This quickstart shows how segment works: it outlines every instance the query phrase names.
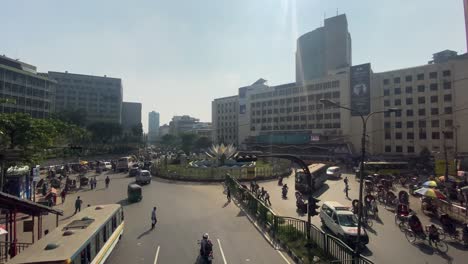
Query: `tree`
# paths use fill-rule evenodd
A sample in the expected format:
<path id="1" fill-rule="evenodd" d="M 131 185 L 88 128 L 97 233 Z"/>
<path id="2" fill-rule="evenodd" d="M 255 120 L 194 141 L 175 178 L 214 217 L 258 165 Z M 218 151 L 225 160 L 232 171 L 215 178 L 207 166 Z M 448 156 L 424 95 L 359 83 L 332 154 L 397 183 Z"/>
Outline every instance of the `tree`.
<path id="1" fill-rule="evenodd" d="M 433 172 L 434 169 L 433 158 L 432 154 L 427 147 L 424 147 L 420 152 L 418 160 L 418 162 L 422 167 L 422 168 L 427 170 L 431 172 Z"/>
<path id="2" fill-rule="evenodd" d="M 179 138 L 174 135 L 170 134 L 165 134 L 167 135 L 162 136 L 161 140 L 161 144 L 164 146 L 169 147 L 174 147 L 178 145 Z"/>
<path id="3" fill-rule="evenodd" d="M 188 154 L 193 150 L 194 144 L 197 139 L 197 135 L 192 133 L 184 133 L 180 135 L 181 141 L 181 147 L 183 151 L 187 154 Z"/>
<path id="4" fill-rule="evenodd" d="M 195 141 L 194 148 L 194 149 L 198 150 L 205 149 L 209 148 L 212 144 L 212 142 L 210 138 L 206 137 L 200 137 Z"/>
<path id="5" fill-rule="evenodd" d="M 107 122 L 97 122 L 89 125 L 88 128 L 89 132 L 91 133 L 93 142 L 97 143 L 101 143 L 105 144 L 113 140 L 114 138 L 119 137 L 122 135 L 122 128 L 120 124 L 119 123 Z"/>

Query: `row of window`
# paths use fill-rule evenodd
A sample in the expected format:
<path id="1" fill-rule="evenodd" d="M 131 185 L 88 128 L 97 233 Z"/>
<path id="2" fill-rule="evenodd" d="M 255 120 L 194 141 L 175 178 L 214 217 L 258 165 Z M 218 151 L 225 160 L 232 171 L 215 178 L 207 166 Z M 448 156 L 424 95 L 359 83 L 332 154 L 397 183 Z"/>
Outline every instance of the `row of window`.
<path id="1" fill-rule="evenodd" d="M 403 128 L 404 123 L 400 121 L 397 121 L 393 123 L 389 122 L 384 122 L 384 128 L 387 129 L 392 127 L 397 128 Z M 440 127 L 440 120 L 431 120 L 431 127 L 435 128 Z M 427 124 L 426 120 L 419 120 L 418 123 L 418 127 L 421 128 L 426 128 Z M 452 127 L 453 125 L 453 120 L 448 119 L 444 121 L 445 128 L 446 127 Z M 406 128 L 414 128 L 415 122 L 413 121 L 407 121 L 406 124 Z"/>
<path id="2" fill-rule="evenodd" d="M 443 112 L 439 111 L 439 108 L 431 108 L 430 114 L 433 115 L 448 114 L 452 114 L 453 112 L 453 108 L 451 107 L 444 107 L 443 110 Z M 395 117 L 401 117 L 403 112 L 407 114 L 405 115 L 408 117 L 414 116 L 415 112 L 413 109 L 408 109 L 405 111 L 397 111 L 394 113 Z M 422 109 L 418 109 L 418 116 L 426 116 L 426 109 L 424 108 L 420 108 Z M 391 116 L 391 113 L 387 112 L 385 112 L 383 116 L 387 118 Z"/>
<path id="3" fill-rule="evenodd" d="M 319 94 L 305 96 L 289 97 L 291 98 L 280 99 L 265 101 L 261 102 L 251 103 L 251 107 L 252 109 L 257 108 L 268 106 L 277 105 L 281 105 L 308 101 L 310 103 L 314 103 L 319 102 L 319 100 L 323 98 L 327 99 L 338 98 L 340 97 L 340 93 L 341 92 L 337 91 L 335 92 L 331 92 Z"/>
<path id="4" fill-rule="evenodd" d="M 218 122 L 221 120 L 237 120 L 237 116 L 233 115 L 224 116 L 220 115 L 222 116 L 218 116 Z"/>
<path id="5" fill-rule="evenodd" d="M 415 150 L 414 146 L 407 146 L 407 151 L 405 152 L 410 153 L 414 153 L 415 151 Z M 403 152 L 403 147 L 401 146 L 395 146 L 395 152 L 399 152 L 399 153 Z M 392 146 L 388 145 L 386 145 L 385 148 L 385 152 L 392 152 Z"/>
<path id="6" fill-rule="evenodd" d="M 7 82 L 14 82 L 21 85 L 33 86 L 42 87 L 47 87 L 49 82 L 43 79 L 37 78 L 27 75 L 11 71 L 10 70 L 0 69 L 0 78 L 4 77 L 4 81 Z"/>
<path id="7" fill-rule="evenodd" d="M 418 139 L 422 140 L 426 140 L 427 138 L 427 132 L 425 131 L 420 131 L 418 134 Z M 432 132 L 431 135 L 431 139 L 436 140 L 441 139 L 441 133 L 439 132 Z M 411 140 L 415 139 L 415 133 L 413 132 L 408 132 L 407 131 L 405 140 Z M 403 133 L 401 132 L 395 132 L 394 134 L 394 138 L 392 139 L 399 140 L 403 140 Z M 453 139 L 453 132 L 449 131 L 443 133 L 446 140 L 447 139 Z M 391 140 L 392 138 L 392 134 L 389 130 L 385 131 L 385 139 L 387 140 Z"/>
<path id="8" fill-rule="evenodd" d="M 431 83 L 428 88 L 429 88 L 429 91 L 438 91 L 439 87 L 438 83 Z M 444 90 L 448 90 L 452 88 L 452 83 L 450 82 L 444 82 L 442 86 Z M 422 84 L 417 86 L 417 92 L 425 92 L 427 87 L 426 86 Z M 402 93 L 402 89 L 399 87 L 397 87 L 393 89 L 393 93 L 394 95 L 398 95 Z M 413 92 L 413 88 L 412 86 L 408 86 L 406 87 L 405 88 L 405 93 L 410 94 L 414 93 Z M 384 89 L 384 96 L 390 96 L 391 89 Z"/>
<path id="9" fill-rule="evenodd" d="M 0 91 L 3 92 L 10 93 L 14 95 L 23 96 L 32 96 L 42 98 L 47 98 L 49 97 L 49 93 L 47 88 L 39 89 L 33 88 L 29 86 L 17 85 L 19 84 L 4 83 L 0 80 Z"/>
<path id="10" fill-rule="evenodd" d="M 258 123 L 265 123 L 278 122 L 293 121 L 318 120 L 318 121 L 322 120 L 339 119 L 340 117 L 340 113 L 327 113 L 325 114 L 321 114 L 301 115 L 289 116 L 271 117 L 257 118 L 253 118 L 251 119 L 253 124 Z"/>
<path id="11" fill-rule="evenodd" d="M 339 88 L 340 84 L 340 80 L 336 80 L 334 81 L 330 81 L 321 83 L 313 84 L 308 85 L 304 87 L 299 87 L 277 88 L 273 91 L 255 94 L 251 95 L 252 100 L 265 98 L 281 96 L 285 96 L 293 94 L 302 93 L 305 91 L 316 91 L 333 88 Z"/>
<path id="12" fill-rule="evenodd" d="M 270 114 L 286 113 L 299 112 L 304 112 L 318 110 L 322 109 L 326 109 L 337 108 L 333 106 L 325 106 L 322 104 L 316 104 L 318 105 L 299 106 L 283 108 L 276 108 L 264 110 L 260 110 L 252 111 L 252 116 L 258 116 Z"/>
<path id="13" fill-rule="evenodd" d="M 265 125 L 260 127 L 260 130 L 280 130 L 301 129 L 336 129 L 341 128 L 340 123 L 327 123 L 323 124 L 305 124 L 285 125 L 275 125 L 273 126 L 269 125 Z M 257 127 L 253 126 L 252 125 L 251 130 L 251 131 L 255 131 Z"/>
<path id="14" fill-rule="evenodd" d="M 438 103 L 439 101 L 439 96 L 435 95 L 434 96 L 430 96 L 429 99 L 430 103 Z M 444 95 L 443 96 L 443 101 L 446 102 L 452 102 L 452 95 L 450 94 L 446 94 Z M 422 96 L 417 98 L 417 103 L 420 104 L 425 104 L 427 100 L 426 101 L 426 97 Z M 393 104 L 395 106 L 400 106 L 402 103 L 402 99 L 394 99 Z M 412 105 L 414 101 L 413 98 L 410 97 L 405 100 L 406 105 Z M 387 107 L 391 106 L 391 101 L 389 100 L 384 100 L 384 106 Z"/>
<path id="15" fill-rule="evenodd" d="M 438 77 L 438 72 L 430 72 L 429 75 L 429 79 L 437 79 Z M 423 73 L 421 73 L 416 75 L 416 80 L 420 81 L 425 79 L 425 74 Z M 393 84 L 400 84 L 403 78 L 401 77 L 394 77 L 393 80 Z M 442 76 L 445 77 L 450 77 L 451 75 L 451 71 L 449 70 L 445 70 L 442 72 Z M 413 80 L 413 76 L 411 75 L 406 75 L 404 79 L 407 82 L 412 82 Z M 391 81 L 390 79 L 384 79 L 383 82 L 384 85 L 389 85 Z"/>
<path id="16" fill-rule="evenodd" d="M 26 113 L 31 115 L 31 117 L 36 118 L 45 118 L 49 117 L 49 111 L 47 110 L 38 110 L 26 109 L 19 107 L 2 107 L 3 113 Z"/>

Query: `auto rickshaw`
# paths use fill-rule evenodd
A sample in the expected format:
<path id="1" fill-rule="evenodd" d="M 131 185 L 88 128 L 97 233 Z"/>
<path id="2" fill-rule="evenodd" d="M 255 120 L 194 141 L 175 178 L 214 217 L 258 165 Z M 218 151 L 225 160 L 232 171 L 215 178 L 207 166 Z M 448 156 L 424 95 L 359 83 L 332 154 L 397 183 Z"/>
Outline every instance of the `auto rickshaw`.
<path id="1" fill-rule="evenodd" d="M 127 194 L 128 192 L 128 201 L 132 203 L 141 201 L 142 197 L 142 188 L 141 186 L 137 184 L 132 183 L 128 185 Z"/>

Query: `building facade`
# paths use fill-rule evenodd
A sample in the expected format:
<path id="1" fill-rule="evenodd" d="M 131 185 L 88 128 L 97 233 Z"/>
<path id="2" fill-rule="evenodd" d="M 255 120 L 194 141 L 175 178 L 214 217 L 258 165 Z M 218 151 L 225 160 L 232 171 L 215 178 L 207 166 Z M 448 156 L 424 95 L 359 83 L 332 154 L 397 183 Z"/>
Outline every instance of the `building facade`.
<path id="1" fill-rule="evenodd" d="M 299 37 L 297 41 L 296 62 L 296 84 L 302 84 L 308 81 L 323 77 L 329 74 L 329 71 L 335 71 L 338 69 L 348 67 L 352 65 L 351 56 L 351 37 L 348 28 L 347 20 L 345 14 L 342 14 L 331 18 L 325 19 L 323 27 L 318 28 Z"/>
<path id="2" fill-rule="evenodd" d="M 153 111 L 148 114 L 148 140 L 151 142 L 155 142 L 159 136 L 160 118 L 160 114 L 157 112 Z"/>
<path id="3" fill-rule="evenodd" d="M 3 113 L 15 113 L 17 112 L 30 114 L 34 118 L 48 118 L 54 109 L 54 102 L 53 98 L 55 92 L 56 82 L 43 75 L 37 73 L 35 66 L 16 60 L 4 56 L 0 56 L 0 97 L 3 101 L 0 110 Z"/>
<path id="4" fill-rule="evenodd" d="M 76 74 L 65 72 L 54 72 L 48 71 L 48 77 L 57 81 L 57 86 L 55 96 L 55 110 L 58 112 L 66 110 L 82 110 L 86 115 L 86 122 L 89 124 L 97 122 L 104 122 L 121 123 L 122 103 L 122 84 L 121 79 L 115 78 Z"/>
<path id="5" fill-rule="evenodd" d="M 239 127 L 238 123 L 239 105 L 238 95 L 233 96 L 215 99 L 212 103 L 212 131 L 213 129 L 212 138 L 213 142 L 218 143 L 231 144 L 238 145 L 238 139 Z"/>
<path id="6" fill-rule="evenodd" d="M 141 103 L 131 102 L 123 102 L 122 105 L 122 112 L 121 117 L 122 123 L 122 127 L 124 134 L 132 134 L 132 129 L 137 126 L 141 126 L 141 117 L 142 105 Z"/>
<path id="7" fill-rule="evenodd" d="M 187 133 L 192 131 L 194 127 L 199 121 L 199 119 L 185 115 L 181 116 L 174 116 L 170 122 L 169 124 L 170 130 L 170 134 L 177 135 L 183 133 Z"/>
<path id="8" fill-rule="evenodd" d="M 163 137 L 165 135 L 170 134 L 170 126 L 166 124 L 165 124 L 159 127 L 160 138 L 161 137 Z"/>

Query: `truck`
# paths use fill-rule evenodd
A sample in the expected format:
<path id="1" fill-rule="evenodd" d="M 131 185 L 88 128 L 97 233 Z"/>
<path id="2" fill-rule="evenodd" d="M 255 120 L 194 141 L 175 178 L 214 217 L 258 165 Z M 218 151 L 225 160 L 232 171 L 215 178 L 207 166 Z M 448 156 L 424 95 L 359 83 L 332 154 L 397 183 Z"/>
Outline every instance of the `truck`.
<path id="1" fill-rule="evenodd" d="M 122 157 L 118 159 L 116 167 L 117 171 L 122 172 L 128 172 L 131 167 L 133 166 L 134 162 L 133 158 L 131 157 Z"/>

